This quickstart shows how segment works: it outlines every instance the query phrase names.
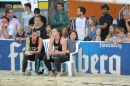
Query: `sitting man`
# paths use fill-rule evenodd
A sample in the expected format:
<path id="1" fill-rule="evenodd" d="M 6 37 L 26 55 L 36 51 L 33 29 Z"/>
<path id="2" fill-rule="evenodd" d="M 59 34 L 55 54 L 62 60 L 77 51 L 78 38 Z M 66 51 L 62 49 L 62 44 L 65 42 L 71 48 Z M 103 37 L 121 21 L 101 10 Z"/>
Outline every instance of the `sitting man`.
<path id="1" fill-rule="evenodd" d="M 10 20 L 6 17 L 3 17 L 2 20 L 2 22 L 0 26 L 0 39 L 9 39 L 15 37 L 16 31 L 15 27 L 13 25 L 9 24 Z"/>

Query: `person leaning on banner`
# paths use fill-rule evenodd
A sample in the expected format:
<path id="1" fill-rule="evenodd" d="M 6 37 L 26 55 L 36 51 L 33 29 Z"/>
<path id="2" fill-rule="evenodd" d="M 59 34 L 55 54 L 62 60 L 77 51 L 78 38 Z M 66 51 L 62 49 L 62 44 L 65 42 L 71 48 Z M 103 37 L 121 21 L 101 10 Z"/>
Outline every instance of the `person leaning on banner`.
<path id="1" fill-rule="evenodd" d="M 69 24 L 69 19 L 68 14 L 63 11 L 64 7 L 63 3 L 58 3 L 57 6 L 57 12 L 52 15 L 52 19 L 51 20 L 52 26 L 57 28 L 62 29 L 62 27 L 70 25 Z"/>
<path id="2" fill-rule="evenodd" d="M 5 7 L 6 10 L 13 9 L 12 6 L 13 5 L 7 4 Z M 6 17 L 6 12 L 1 18 L 2 19 L 5 15 Z M 12 17 L 17 19 L 17 17 L 13 15 L 14 16 Z"/>
<path id="3" fill-rule="evenodd" d="M 127 37 L 126 38 L 124 34 L 125 30 L 123 28 L 119 27 L 118 28 L 116 32 L 117 34 L 118 35 L 111 38 L 106 38 L 105 41 L 112 42 L 115 44 L 119 44 L 123 42 L 130 42 L 130 38 L 129 40 Z"/>
<path id="4" fill-rule="evenodd" d="M 27 36 L 28 37 L 30 36 L 28 34 L 24 32 L 24 27 L 22 26 L 18 26 L 17 29 L 17 33 L 15 37 L 15 40 L 17 40 L 21 42 L 25 40 L 26 40 Z"/>
<path id="5" fill-rule="evenodd" d="M 2 18 L 2 22 L 0 26 L 0 39 L 10 39 L 12 36 L 12 39 L 15 35 L 16 30 L 14 26 L 8 23 L 11 21 L 6 17 L 5 16 Z"/>
<path id="6" fill-rule="evenodd" d="M 29 25 L 32 24 L 34 25 L 34 18 L 35 16 L 40 16 L 41 18 L 41 19 L 42 22 L 45 28 L 46 24 L 46 17 L 41 15 L 40 14 L 40 9 L 39 8 L 35 8 L 34 11 L 34 17 L 33 16 L 29 21 Z"/>

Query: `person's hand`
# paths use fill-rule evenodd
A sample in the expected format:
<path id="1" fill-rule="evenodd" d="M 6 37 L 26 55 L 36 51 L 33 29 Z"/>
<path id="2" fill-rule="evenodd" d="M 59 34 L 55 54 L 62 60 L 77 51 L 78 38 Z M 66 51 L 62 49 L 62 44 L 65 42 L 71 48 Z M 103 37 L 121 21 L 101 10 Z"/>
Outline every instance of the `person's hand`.
<path id="1" fill-rule="evenodd" d="M 117 41 L 115 40 L 111 41 L 115 44 L 117 44 Z"/>
<path id="2" fill-rule="evenodd" d="M 0 24 L 1 28 L 4 29 L 4 24 Z"/>
<path id="3" fill-rule="evenodd" d="M 8 24 L 4 24 L 4 28 L 5 30 L 8 26 Z"/>
<path id="4" fill-rule="evenodd" d="M 50 52 L 53 56 L 55 53 L 55 51 L 51 50 Z"/>
<path id="5" fill-rule="evenodd" d="M 47 57 L 51 56 L 51 53 L 49 51 L 46 55 Z"/>
<path id="6" fill-rule="evenodd" d="M 26 51 L 25 54 L 25 56 L 28 56 L 29 51 Z"/>
<path id="7" fill-rule="evenodd" d="M 65 22 L 62 22 L 62 24 L 65 24 Z"/>
<path id="8" fill-rule="evenodd" d="M 122 43 L 122 40 L 118 40 L 117 43 L 118 44 Z"/>
<path id="9" fill-rule="evenodd" d="M 130 21 L 130 19 L 127 19 L 126 22 L 129 23 Z"/>
<path id="10" fill-rule="evenodd" d="M 21 42 L 25 39 L 23 38 L 21 38 L 20 41 Z"/>
<path id="11" fill-rule="evenodd" d="M 28 56 L 28 54 L 25 54 L 25 56 Z"/>
<path id="12" fill-rule="evenodd" d="M 20 37 L 16 37 L 16 40 L 20 40 Z"/>
<path id="13" fill-rule="evenodd" d="M 30 55 L 33 55 L 33 51 L 29 51 Z"/>

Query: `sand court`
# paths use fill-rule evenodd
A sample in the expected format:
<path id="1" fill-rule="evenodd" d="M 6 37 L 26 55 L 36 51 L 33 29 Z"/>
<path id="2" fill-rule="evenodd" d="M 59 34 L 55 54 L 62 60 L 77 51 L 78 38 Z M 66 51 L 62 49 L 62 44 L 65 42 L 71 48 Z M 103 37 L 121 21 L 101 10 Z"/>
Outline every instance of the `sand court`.
<path id="1" fill-rule="evenodd" d="M 109 74 L 89 74 L 78 72 L 77 71 L 77 76 L 69 77 L 67 73 L 63 73 L 62 77 L 58 78 L 56 77 L 52 77 L 44 76 L 41 74 L 38 76 L 31 75 L 27 76 L 20 76 L 18 75 L 18 71 L 10 72 L 12 71 L 0 71 L 0 86 L 130 86 L 130 76 L 125 76 Z"/>

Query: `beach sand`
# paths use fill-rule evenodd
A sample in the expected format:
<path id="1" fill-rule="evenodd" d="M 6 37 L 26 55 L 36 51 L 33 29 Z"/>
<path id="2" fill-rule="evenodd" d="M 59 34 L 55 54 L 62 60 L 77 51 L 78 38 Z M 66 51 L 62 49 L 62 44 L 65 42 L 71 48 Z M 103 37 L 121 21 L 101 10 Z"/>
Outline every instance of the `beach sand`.
<path id="1" fill-rule="evenodd" d="M 26 76 L 22 76 L 18 75 L 18 71 L 5 71 L 1 70 L 0 73 L 0 86 L 124 86 L 122 85 L 126 86 L 130 86 L 130 76 L 125 76 L 109 74 L 88 74 L 79 72 L 78 71 L 76 76 L 69 77 L 67 73 L 63 73 L 61 77 L 57 78 L 58 77 L 51 77 L 43 76 L 42 74 L 38 76 L 32 75 Z"/>

